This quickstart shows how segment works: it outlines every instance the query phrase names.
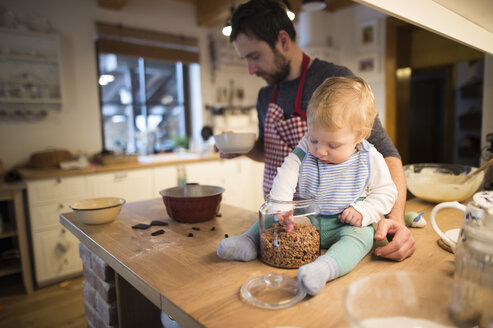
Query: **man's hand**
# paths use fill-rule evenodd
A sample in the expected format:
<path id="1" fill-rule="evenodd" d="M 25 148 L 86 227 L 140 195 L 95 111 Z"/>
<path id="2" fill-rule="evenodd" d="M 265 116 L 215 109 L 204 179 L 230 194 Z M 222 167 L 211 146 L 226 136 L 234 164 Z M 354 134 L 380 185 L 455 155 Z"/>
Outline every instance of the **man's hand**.
<path id="1" fill-rule="evenodd" d="M 374 252 L 377 256 L 396 261 L 401 261 L 412 255 L 416 250 L 414 238 L 408 228 L 403 224 L 391 219 L 383 219 L 379 221 L 377 230 L 374 237 L 378 241 L 383 240 L 387 235 L 392 236 L 390 243 L 385 246 L 376 248 Z"/>
<path id="2" fill-rule="evenodd" d="M 349 206 L 349 207 L 345 209 L 339 217 L 338 217 L 341 222 L 350 224 L 357 227 L 361 227 L 362 223 L 363 216 L 355 209 L 351 206 Z"/>

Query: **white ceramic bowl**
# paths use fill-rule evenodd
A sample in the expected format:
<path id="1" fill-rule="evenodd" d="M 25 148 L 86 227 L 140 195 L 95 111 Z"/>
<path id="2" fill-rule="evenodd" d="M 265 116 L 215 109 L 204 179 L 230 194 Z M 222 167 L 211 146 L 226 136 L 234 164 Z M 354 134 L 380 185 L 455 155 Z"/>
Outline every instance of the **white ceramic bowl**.
<path id="1" fill-rule="evenodd" d="M 125 202 L 123 198 L 108 197 L 97 198 L 78 201 L 69 207 L 74 211 L 77 218 L 84 224 L 99 224 L 108 223 L 114 221 L 120 212 Z"/>
<path id="2" fill-rule="evenodd" d="M 479 189 L 484 177 L 484 171 L 480 172 L 470 179 L 464 184 L 463 180 L 467 174 L 477 169 L 476 167 L 456 164 L 419 163 L 421 164 L 411 164 L 403 166 L 408 190 L 415 196 L 426 201 L 437 203 L 443 202 L 454 201 L 460 202 L 469 198 Z"/>
<path id="3" fill-rule="evenodd" d="M 222 153 L 229 154 L 244 154 L 249 152 L 253 147 L 255 143 L 256 137 L 256 133 L 224 133 L 220 134 L 214 135 L 216 146 Z"/>

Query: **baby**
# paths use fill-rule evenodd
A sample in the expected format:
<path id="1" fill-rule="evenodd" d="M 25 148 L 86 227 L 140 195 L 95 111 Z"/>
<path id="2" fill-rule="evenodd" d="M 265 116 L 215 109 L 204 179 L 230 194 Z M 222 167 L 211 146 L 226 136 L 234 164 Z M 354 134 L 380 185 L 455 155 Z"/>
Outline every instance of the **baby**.
<path id="1" fill-rule="evenodd" d="M 392 209 L 397 196 L 397 191 L 383 157 L 365 138 L 369 138 L 376 114 L 373 95 L 370 86 L 359 77 L 333 77 L 325 80 L 315 91 L 309 103 L 307 111 L 307 121 L 308 131 L 293 151 L 285 159 L 274 180 L 270 195 L 273 199 L 291 201 L 298 186 L 300 192 L 315 195 L 320 207 L 320 237 L 321 247 L 327 249 L 326 253 L 311 263 L 301 266 L 298 270 L 298 282 L 311 295 L 316 295 L 322 290 L 326 283 L 351 271 L 372 248 L 375 233 L 372 223 L 376 223 Z M 250 261 L 257 258 L 259 243 L 259 228 L 258 222 L 240 236 L 231 237 L 221 241 L 217 250 L 218 257 L 228 260 Z M 294 223 L 291 210 L 278 214 L 280 221 L 284 223 L 287 231 L 291 231 Z"/>

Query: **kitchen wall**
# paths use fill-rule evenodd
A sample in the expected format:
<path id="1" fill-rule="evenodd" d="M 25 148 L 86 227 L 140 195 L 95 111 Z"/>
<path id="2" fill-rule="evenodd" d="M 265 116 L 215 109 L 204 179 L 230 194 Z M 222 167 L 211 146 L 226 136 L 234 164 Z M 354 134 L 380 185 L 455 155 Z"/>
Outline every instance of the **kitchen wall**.
<path id="1" fill-rule="evenodd" d="M 46 17 L 59 35 L 60 43 L 62 89 L 63 105 L 60 111 L 52 111 L 44 120 L 33 122 L 0 122 L 0 159 L 6 169 L 27 162 L 31 153 L 51 148 L 62 148 L 70 150 L 74 155 L 81 154 L 91 155 L 100 151 L 102 147 L 97 79 L 97 64 L 94 46 L 95 22 L 100 21 L 115 23 L 147 29 L 191 36 L 199 38 L 201 53 L 201 88 L 202 102 L 198 102 L 199 106 L 214 103 L 215 86 L 211 84 L 207 37 L 209 30 L 196 26 L 195 7 L 190 4 L 166 0 L 128 1 L 127 5 L 119 11 L 105 10 L 97 7 L 97 1 L 57 0 L 1 0 L 0 5 L 11 9 L 23 21 L 32 16 Z M 241 78 L 235 77 L 244 84 L 246 101 L 255 103 L 257 92 L 263 82 L 257 78 L 249 76 L 244 68 Z M 201 126 L 196 126 L 194 133 L 198 138 Z"/>
<path id="2" fill-rule="evenodd" d="M 63 105 L 61 110 L 52 112 L 44 120 L 35 122 L 0 122 L 0 159 L 6 169 L 27 161 L 31 153 L 51 148 L 66 148 L 76 155 L 80 153 L 90 155 L 101 151 L 102 147 L 97 79 L 96 59 L 94 47 L 95 20 L 196 37 L 199 39 L 201 52 L 200 59 L 201 82 L 200 99 L 195 99 L 199 111 L 194 128 L 194 138 L 198 139 L 202 124 L 216 125 L 216 132 L 223 130 L 256 129 L 256 111 L 234 116 L 213 116 L 204 106 L 218 104 L 218 90 L 228 88 L 233 79 L 236 87 L 243 89 L 244 95 L 240 105 L 255 105 L 258 89 L 266 83 L 257 77 L 248 75 L 245 67 L 238 64 L 212 67 L 209 50 L 209 35 L 219 35 L 220 28 L 201 28 L 196 25 L 195 7 L 190 4 L 168 0 L 153 0 L 129 1 L 123 9 L 116 11 L 97 8 L 97 1 L 59 0 L 0 0 L 0 5 L 11 9 L 24 19 L 31 15 L 46 16 L 60 36 L 62 88 Z M 334 14 L 326 12 L 299 15 L 297 26 L 300 46 L 319 53 L 321 45 L 328 54 L 328 59 L 351 68 L 354 73 L 367 79 L 373 89 L 380 118 L 385 124 L 385 85 L 383 61 L 385 38 L 385 15 L 360 5 L 341 10 Z M 375 42 L 369 45 L 361 45 L 359 31 L 367 23 L 375 27 Z M 359 61 L 369 58 L 375 62 L 372 70 L 362 72 L 358 68 Z M 493 131 L 490 124 L 483 119 L 483 134 Z M 486 59 L 485 72 L 491 72 L 491 59 Z M 491 100 L 486 98 L 482 108 L 491 108 Z M 492 115 L 483 109 L 484 119 Z M 492 86 L 488 81 L 485 91 Z"/>

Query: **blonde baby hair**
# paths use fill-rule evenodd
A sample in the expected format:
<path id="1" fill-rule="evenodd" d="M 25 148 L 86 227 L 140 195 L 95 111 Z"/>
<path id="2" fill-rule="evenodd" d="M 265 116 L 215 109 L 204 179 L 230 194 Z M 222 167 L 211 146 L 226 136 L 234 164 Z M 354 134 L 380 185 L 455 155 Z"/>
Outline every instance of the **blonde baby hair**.
<path id="1" fill-rule="evenodd" d="M 314 92 L 307 108 L 307 124 L 316 123 L 329 131 L 335 131 L 347 126 L 357 133 L 357 139 L 365 139 L 369 137 L 377 114 L 375 107 L 374 97 L 371 88 L 362 78 L 356 77 L 329 77 Z"/>

